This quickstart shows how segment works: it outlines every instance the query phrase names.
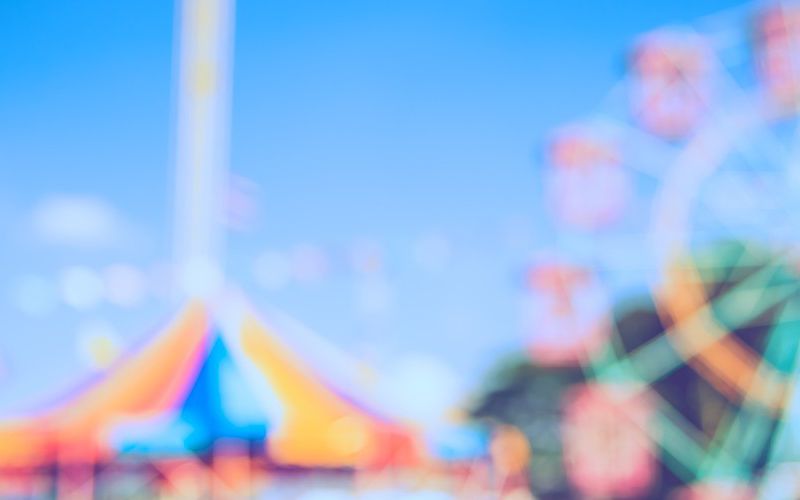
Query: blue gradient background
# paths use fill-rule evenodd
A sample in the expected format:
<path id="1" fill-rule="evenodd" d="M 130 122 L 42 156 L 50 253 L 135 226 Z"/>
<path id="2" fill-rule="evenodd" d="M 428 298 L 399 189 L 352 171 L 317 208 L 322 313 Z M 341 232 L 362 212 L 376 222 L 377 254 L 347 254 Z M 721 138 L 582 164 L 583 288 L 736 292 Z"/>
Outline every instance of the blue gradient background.
<path id="1" fill-rule="evenodd" d="M 740 3 L 725 1 L 385 1 L 239 1 L 237 7 L 231 169 L 261 185 L 260 216 L 254 228 L 229 236 L 228 264 L 232 278 L 248 290 L 254 303 L 279 306 L 343 348 L 379 366 L 395 356 L 415 351 L 435 355 L 462 378 L 465 390 L 501 352 L 520 342 L 515 270 L 552 237 L 538 207 L 536 158 L 540 141 L 550 129 L 593 110 L 622 74 L 625 52 L 636 35 L 664 25 L 692 21 Z M 174 124 L 174 7 L 167 1 L 2 2 L 0 10 L 0 282 L 10 286 L 21 273 L 55 274 L 66 265 L 100 266 L 121 260 L 144 266 L 171 257 L 172 205 L 171 131 Z M 7 370 L 0 382 L 0 410 L 12 412 L 58 393 L 85 375 L 73 349 L 80 313 L 61 308 L 45 319 L 28 318 L 14 310 L 5 289 L 0 297 L 0 356 Z M 342 252 L 357 239 L 373 240 L 383 247 L 393 306 L 376 324 L 362 321 L 353 307 L 353 278 L 334 271 L 321 283 L 266 292 L 255 286 L 250 272 L 253 258 L 266 248 L 287 249 L 302 243 Z M 57 193 L 92 195 L 109 200 L 137 230 L 137 244 L 104 250 L 80 251 L 45 245 L 32 236 L 27 219 L 38 200 Z M 133 312 L 107 308 L 93 313 L 115 323 L 130 344 L 145 337 L 170 316 L 171 306 L 152 302 Z M 410 256 L 415 239 L 429 232 L 446 235 L 454 249 L 448 267 L 434 273 L 415 268 Z"/>

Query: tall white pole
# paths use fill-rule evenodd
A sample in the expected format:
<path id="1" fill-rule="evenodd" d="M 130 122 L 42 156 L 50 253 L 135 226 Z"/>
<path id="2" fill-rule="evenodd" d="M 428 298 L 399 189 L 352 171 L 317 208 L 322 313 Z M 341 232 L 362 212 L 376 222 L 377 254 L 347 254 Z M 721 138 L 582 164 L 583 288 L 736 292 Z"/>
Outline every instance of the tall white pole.
<path id="1" fill-rule="evenodd" d="M 223 284 L 224 202 L 228 179 L 230 106 L 234 10 L 234 0 L 182 0 L 180 11 L 179 72 L 176 148 L 176 267 L 179 290 L 182 294 L 193 298 L 210 296 Z"/>

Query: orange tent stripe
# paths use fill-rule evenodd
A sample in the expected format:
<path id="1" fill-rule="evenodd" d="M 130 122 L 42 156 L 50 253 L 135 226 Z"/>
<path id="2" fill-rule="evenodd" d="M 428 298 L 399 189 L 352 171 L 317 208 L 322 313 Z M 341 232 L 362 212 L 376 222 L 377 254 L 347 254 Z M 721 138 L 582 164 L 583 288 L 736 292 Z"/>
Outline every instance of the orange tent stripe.
<path id="1" fill-rule="evenodd" d="M 92 459 L 109 451 L 103 440 L 104 434 L 114 422 L 127 416 L 149 416 L 168 409 L 175 405 L 188 388 L 203 352 L 204 343 L 209 327 L 209 317 L 200 304 L 191 304 L 172 326 L 134 357 L 121 362 L 117 369 L 77 398 L 51 413 L 26 422 L 10 423 L 0 427 L 0 464 L 48 460 L 56 459 L 55 454 L 77 459 Z"/>

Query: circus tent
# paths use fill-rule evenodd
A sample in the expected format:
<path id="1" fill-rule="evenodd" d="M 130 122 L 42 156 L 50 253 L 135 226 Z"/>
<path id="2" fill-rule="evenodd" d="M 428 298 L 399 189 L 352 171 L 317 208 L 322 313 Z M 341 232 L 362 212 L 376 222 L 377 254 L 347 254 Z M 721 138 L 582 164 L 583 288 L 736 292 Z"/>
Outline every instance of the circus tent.
<path id="1" fill-rule="evenodd" d="M 34 466 L 57 462 L 88 462 L 110 460 L 121 454 L 152 457 L 208 453 L 220 441 L 239 441 L 277 465 L 313 468 L 347 468 L 413 464 L 421 457 L 414 432 L 367 406 L 352 381 L 337 380 L 327 363 L 320 341 L 305 332 L 306 342 L 285 341 L 272 323 L 257 316 L 238 299 L 235 307 L 216 308 L 199 301 L 187 305 L 170 325 L 144 345 L 113 365 L 103 376 L 88 381 L 61 400 L 33 414 L 0 422 L 0 467 Z"/>

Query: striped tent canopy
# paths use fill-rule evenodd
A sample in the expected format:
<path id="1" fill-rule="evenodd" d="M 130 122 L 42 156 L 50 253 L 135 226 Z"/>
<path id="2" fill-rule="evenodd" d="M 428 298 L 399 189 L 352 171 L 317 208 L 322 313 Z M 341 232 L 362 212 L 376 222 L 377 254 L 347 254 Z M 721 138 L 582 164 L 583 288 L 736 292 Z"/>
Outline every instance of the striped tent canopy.
<path id="1" fill-rule="evenodd" d="M 344 365 L 326 343 L 286 321 L 265 321 L 239 298 L 220 308 L 197 302 L 185 306 L 172 323 L 142 347 L 122 358 L 101 377 L 89 381 L 56 403 L 31 415 L 0 422 L 0 467 L 34 466 L 57 462 L 111 460 L 120 455 L 164 456 L 206 453 L 222 440 L 243 442 L 278 465 L 321 468 L 377 467 L 415 464 L 422 455 L 415 432 L 387 418 L 364 403 L 363 394 L 357 394 L 351 377 L 334 376 Z M 296 329 L 282 339 L 275 324 Z"/>

